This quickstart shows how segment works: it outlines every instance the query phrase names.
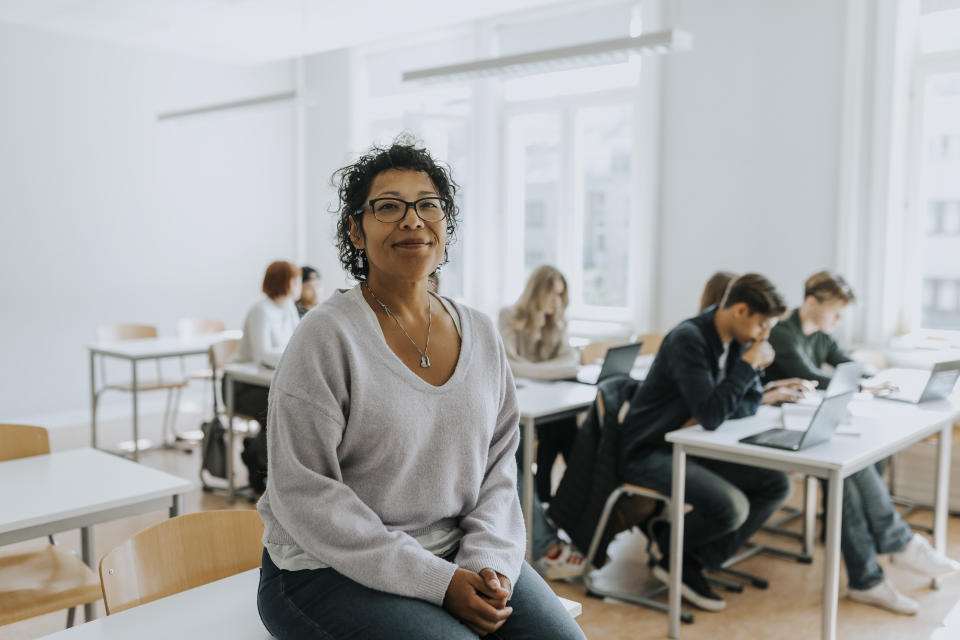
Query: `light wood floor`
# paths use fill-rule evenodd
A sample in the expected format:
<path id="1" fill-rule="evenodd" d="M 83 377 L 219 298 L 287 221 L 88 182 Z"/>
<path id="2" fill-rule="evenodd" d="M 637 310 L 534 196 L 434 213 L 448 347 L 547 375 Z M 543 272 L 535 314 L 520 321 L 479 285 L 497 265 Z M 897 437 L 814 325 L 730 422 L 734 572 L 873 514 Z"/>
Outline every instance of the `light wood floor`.
<path id="1" fill-rule="evenodd" d="M 682 626 L 683 638 L 702 639 L 819 638 L 823 553 L 822 545 L 817 548 L 813 565 L 804 565 L 768 555 L 753 557 L 738 567 L 769 579 L 768 591 L 747 587 L 742 594 L 726 594 L 727 609 L 719 614 L 694 610 L 695 624 Z M 888 574 L 902 591 L 921 602 L 921 612 L 915 617 L 900 616 L 841 599 L 839 607 L 838 637 L 845 640 L 926 639 L 945 640 L 960 637 L 960 575 L 945 579 L 939 591 L 931 590 L 927 581 L 891 567 Z M 637 606 L 585 597 L 582 584 L 552 583 L 558 594 L 583 603 L 583 614 L 577 620 L 590 640 L 639 640 L 666 637 L 666 615 Z M 649 578 L 644 555 L 642 535 L 626 533 L 617 538 L 611 548 L 612 563 L 603 569 L 602 578 L 639 591 Z M 159 512 L 95 526 L 94 533 L 95 550 L 98 558 L 136 532 L 163 519 L 167 514 Z M 158 451 L 142 455 L 142 463 L 196 481 L 200 455 L 172 451 Z M 41 617 L 0 628 L 0 640 L 27 640 L 63 629 L 66 612 Z M 88 426 L 52 429 L 51 442 L 54 451 L 89 445 Z M 188 512 L 229 507 L 221 494 L 204 493 L 198 488 L 185 496 L 184 511 Z M 129 437 L 129 422 L 117 421 L 102 425 L 101 442 L 118 442 Z M 948 550 L 953 557 L 960 558 L 960 519 L 950 518 Z M 158 437 L 160 419 L 148 417 L 141 420 L 146 437 Z M 58 536 L 60 543 L 79 550 L 79 532 L 67 532 Z M 180 429 L 192 429 L 200 423 L 199 414 L 181 414 Z M 785 546 L 796 544 L 789 539 L 768 537 L 770 542 Z M 918 514 L 914 520 L 930 522 L 929 514 Z M 249 502 L 239 501 L 234 508 L 253 508 Z M 841 571 L 841 594 L 845 593 L 846 575 Z"/>

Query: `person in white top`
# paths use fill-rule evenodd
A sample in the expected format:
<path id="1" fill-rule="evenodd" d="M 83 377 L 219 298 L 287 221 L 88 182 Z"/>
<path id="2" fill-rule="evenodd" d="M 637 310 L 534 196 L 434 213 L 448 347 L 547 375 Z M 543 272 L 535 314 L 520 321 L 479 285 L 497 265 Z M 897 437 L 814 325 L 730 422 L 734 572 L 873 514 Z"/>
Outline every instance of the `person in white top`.
<path id="1" fill-rule="evenodd" d="M 262 290 L 266 297 L 251 307 L 246 316 L 243 327 L 243 335 L 234 358 L 233 362 L 250 362 L 270 368 L 275 368 L 299 321 L 299 316 L 294 301 L 300 298 L 302 284 L 300 267 L 286 261 L 275 261 L 268 266 L 262 284 Z M 263 493 L 265 487 L 267 460 L 266 427 L 268 389 L 257 385 L 251 385 L 236 381 L 234 385 L 234 410 L 254 418 L 261 424 L 257 436 L 245 438 L 241 458 L 247 467 L 251 488 L 258 493 Z"/>
<path id="2" fill-rule="evenodd" d="M 552 265 L 539 265 L 530 275 L 522 294 L 515 304 L 500 311 L 498 325 L 513 375 L 518 378 L 553 380 L 575 377 L 581 354 L 568 343 L 565 313 L 568 303 L 568 287 L 564 275 Z M 540 501 L 548 502 L 552 499 L 551 470 L 558 454 L 568 455 L 577 434 L 577 422 L 575 416 L 537 428 L 537 467 L 534 512 L 531 516 L 534 521 L 532 546 L 537 568 L 549 579 L 563 579 L 582 574 L 583 556 L 559 537 L 556 528 L 546 517 Z"/>

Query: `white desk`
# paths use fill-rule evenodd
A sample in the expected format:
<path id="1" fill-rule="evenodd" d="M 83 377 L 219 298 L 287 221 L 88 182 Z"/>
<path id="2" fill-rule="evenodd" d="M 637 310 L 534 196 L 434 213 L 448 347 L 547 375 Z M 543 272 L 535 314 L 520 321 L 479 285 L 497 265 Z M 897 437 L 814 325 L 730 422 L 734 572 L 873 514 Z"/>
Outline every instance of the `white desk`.
<path id="1" fill-rule="evenodd" d="M 45 637 L 58 640 L 126 640 L 132 638 L 140 640 L 206 640 L 210 638 L 227 638 L 231 640 L 265 640 L 271 638 L 260 620 L 256 604 L 259 569 L 254 569 L 97 620 Z M 582 610 L 580 603 L 560 598 L 564 607 L 574 617 L 579 616 Z"/>
<path id="2" fill-rule="evenodd" d="M 241 338 L 243 331 L 231 330 L 217 333 L 197 335 L 189 338 L 162 337 L 120 341 L 100 342 L 86 345 L 89 353 L 91 400 L 91 447 L 97 448 L 97 428 L 96 421 L 97 399 L 96 360 L 97 356 L 104 358 L 109 357 L 129 361 L 131 366 L 131 373 L 133 425 L 133 460 L 139 460 L 138 390 L 137 362 L 144 360 L 156 360 L 174 357 L 181 357 L 206 354 L 211 345 L 224 340 Z"/>
<path id="3" fill-rule="evenodd" d="M 789 472 L 793 471 L 829 480 L 828 493 L 826 558 L 825 562 L 821 638 L 835 640 L 836 632 L 843 480 L 850 475 L 932 434 L 939 433 L 934 524 L 934 545 L 938 551 L 945 552 L 946 537 L 948 477 L 952 424 L 960 412 L 960 396 L 951 400 L 914 405 L 883 400 L 855 401 L 850 407 L 859 436 L 836 435 L 830 441 L 796 452 L 739 443 L 740 438 L 779 425 L 778 410 L 763 406 L 755 417 L 726 421 L 718 430 L 710 432 L 697 426 L 668 433 L 665 439 L 673 444 L 671 519 L 671 542 L 669 608 L 669 638 L 679 638 L 681 569 L 686 456 L 691 455 Z"/>
<path id="4" fill-rule="evenodd" d="M 526 530 L 527 548 L 527 559 L 532 562 L 532 517 L 534 486 L 532 467 L 534 462 L 533 451 L 536 438 L 535 427 L 537 423 L 546 423 L 574 415 L 588 408 L 594 401 L 597 391 L 595 386 L 566 381 L 542 382 L 525 379 L 517 379 L 517 394 L 520 413 L 520 426 L 523 432 L 522 468 L 523 482 L 522 508 Z"/>
<path id="5" fill-rule="evenodd" d="M 227 414 L 227 463 L 226 468 L 228 487 L 228 502 L 232 505 L 235 501 L 235 486 L 233 466 L 234 446 L 234 435 L 233 422 L 235 413 L 234 400 L 235 389 L 234 383 L 238 381 L 253 385 L 269 388 L 276 371 L 253 363 L 231 363 L 224 366 L 224 376 L 226 393 L 225 402 Z"/>
<path id="6" fill-rule="evenodd" d="M 92 525 L 154 510 L 168 509 L 171 517 L 180 514 L 182 494 L 193 487 L 192 482 L 94 449 L 77 449 L 67 451 L 0 462 L 0 487 L 7 489 L 0 494 L 0 546 L 80 528 L 83 561 L 97 572 L 93 549 Z M 86 604 L 85 618 L 91 620 L 92 606 Z"/>

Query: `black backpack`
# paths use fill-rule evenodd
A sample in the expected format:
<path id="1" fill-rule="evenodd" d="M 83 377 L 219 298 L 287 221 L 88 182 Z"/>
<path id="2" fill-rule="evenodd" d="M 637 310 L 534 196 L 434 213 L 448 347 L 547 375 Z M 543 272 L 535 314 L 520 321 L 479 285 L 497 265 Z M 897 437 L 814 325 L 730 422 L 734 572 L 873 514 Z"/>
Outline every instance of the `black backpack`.
<path id="1" fill-rule="evenodd" d="M 215 415 L 212 420 L 201 424 L 201 429 L 203 433 L 202 448 L 201 480 L 205 485 L 203 474 L 204 470 L 212 476 L 227 479 L 227 472 L 226 429 L 220 420 L 219 416 Z"/>

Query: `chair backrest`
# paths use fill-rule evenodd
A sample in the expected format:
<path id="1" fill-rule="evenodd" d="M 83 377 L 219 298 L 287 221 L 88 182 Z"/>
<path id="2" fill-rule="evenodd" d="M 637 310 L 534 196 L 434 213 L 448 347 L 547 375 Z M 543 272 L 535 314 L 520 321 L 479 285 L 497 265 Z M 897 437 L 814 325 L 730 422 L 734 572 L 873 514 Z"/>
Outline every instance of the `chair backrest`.
<path id="1" fill-rule="evenodd" d="M 610 348 L 623 345 L 625 341 L 622 340 L 618 341 L 600 341 L 587 344 L 581 351 L 581 364 L 594 364 L 598 360 L 603 359 Z"/>
<path id="2" fill-rule="evenodd" d="M 177 336 L 183 338 L 192 337 L 198 335 L 222 332 L 227 328 L 223 320 L 206 318 L 181 318 L 176 325 L 176 332 Z"/>
<path id="3" fill-rule="evenodd" d="M 258 567 L 261 563 L 263 524 L 256 510 L 220 510 L 195 513 L 169 519 L 140 532 L 104 556 L 100 563 L 100 575 L 106 611 L 109 615 Z"/>
<path id="4" fill-rule="evenodd" d="M 0 424 L 0 461 L 10 460 L 39 455 L 50 454 L 50 449 L 48 433 L 46 428 L 36 426 L 12 424 Z"/>
<path id="5" fill-rule="evenodd" d="M 654 354 L 658 352 L 664 338 L 664 334 L 654 333 L 648 333 L 637 337 L 636 342 L 643 342 L 639 355 L 643 355 Z"/>
<path id="6" fill-rule="evenodd" d="M 227 363 L 237 350 L 240 342 L 240 339 L 229 339 L 215 343 L 211 345 L 208 352 L 211 369 L 215 372 L 220 371 L 223 367 L 225 363 Z"/>
<path id="7" fill-rule="evenodd" d="M 156 327 L 149 325 L 127 324 L 108 324 L 97 327 L 97 337 L 99 341 L 119 341 L 136 339 L 157 337 L 158 333 Z"/>

